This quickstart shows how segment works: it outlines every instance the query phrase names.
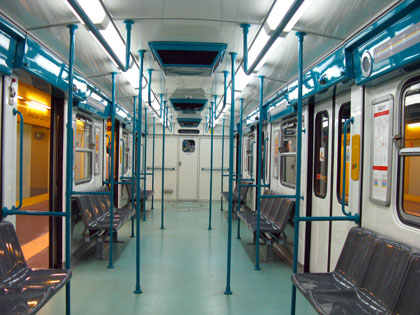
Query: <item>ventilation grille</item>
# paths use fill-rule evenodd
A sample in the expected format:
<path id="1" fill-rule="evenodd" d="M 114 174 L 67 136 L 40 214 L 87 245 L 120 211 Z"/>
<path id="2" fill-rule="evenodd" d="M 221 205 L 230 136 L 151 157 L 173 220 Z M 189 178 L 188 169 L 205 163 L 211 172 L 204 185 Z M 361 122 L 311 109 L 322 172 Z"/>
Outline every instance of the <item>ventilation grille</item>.
<path id="1" fill-rule="evenodd" d="M 198 134 L 200 133 L 199 130 L 195 129 L 179 129 L 178 132 L 180 134 Z"/>
<path id="2" fill-rule="evenodd" d="M 180 126 L 183 127 L 190 127 L 194 128 L 198 127 L 201 121 L 201 118 L 177 118 L 177 120 Z"/>
<path id="3" fill-rule="evenodd" d="M 191 112 L 202 111 L 207 101 L 206 99 L 170 99 L 170 101 L 175 111 Z"/>
<path id="4" fill-rule="evenodd" d="M 211 76 L 219 64 L 224 55 L 227 45 L 218 43 L 206 43 L 184 42 L 148 42 L 154 57 L 164 71 L 166 75 Z"/>

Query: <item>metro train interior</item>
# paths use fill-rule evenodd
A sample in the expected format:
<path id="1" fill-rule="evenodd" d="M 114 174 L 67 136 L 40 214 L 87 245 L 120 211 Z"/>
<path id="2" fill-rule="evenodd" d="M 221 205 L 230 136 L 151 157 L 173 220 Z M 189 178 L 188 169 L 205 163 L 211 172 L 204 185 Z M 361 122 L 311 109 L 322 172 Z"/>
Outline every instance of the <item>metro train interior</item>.
<path id="1" fill-rule="evenodd" d="M 290 314 L 420 314 L 420 0 L 225 0 L 215 1 L 193 0 L 0 0 L 0 166 L 0 314 Z"/>

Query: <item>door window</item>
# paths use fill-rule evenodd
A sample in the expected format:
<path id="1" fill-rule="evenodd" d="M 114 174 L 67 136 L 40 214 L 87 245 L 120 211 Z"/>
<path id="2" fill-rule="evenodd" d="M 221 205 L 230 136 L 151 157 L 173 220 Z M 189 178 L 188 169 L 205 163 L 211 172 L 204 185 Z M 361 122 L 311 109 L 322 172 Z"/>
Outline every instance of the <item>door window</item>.
<path id="1" fill-rule="evenodd" d="M 316 196 L 324 199 L 327 193 L 328 173 L 328 156 L 329 134 L 329 119 L 328 114 L 325 110 L 321 112 L 317 113 L 315 120 L 315 141 L 314 164 L 314 192 Z"/>

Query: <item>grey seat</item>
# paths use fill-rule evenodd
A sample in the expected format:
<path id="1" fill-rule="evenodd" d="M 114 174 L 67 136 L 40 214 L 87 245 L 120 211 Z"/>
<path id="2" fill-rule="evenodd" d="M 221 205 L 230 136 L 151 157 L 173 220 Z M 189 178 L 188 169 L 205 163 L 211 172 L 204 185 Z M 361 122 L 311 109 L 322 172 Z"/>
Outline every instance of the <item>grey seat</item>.
<path id="1" fill-rule="evenodd" d="M 357 285 L 361 285 L 367 269 L 372 253 L 376 236 L 373 232 L 358 227 L 354 227 L 349 231 L 341 253 L 334 271 L 327 273 L 297 273 L 292 275 L 292 280 L 301 293 L 306 297 L 308 296 L 310 291 L 318 292 L 329 291 L 350 291 Z"/>
<path id="2" fill-rule="evenodd" d="M 314 290 L 310 291 L 309 296 L 309 301 L 320 314 L 384 314 L 389 313 L 396 300 L 399 289 L 409 262 L 410 254 L 410 249 L 406 246 L 396 242 L 376 238 L 370 261 L 360 286 L 355 286 L 354 289 L 346 291 L 326 291 L 318 292 Z"/>
<path id="3" fill-rule="evenodd" d="M 27 266 L 25 259 L 12 224 L 8 222 L 0 222 L 0 314 L 31 314 L 35 313 L 61 288 L 71 279 L 71 270 L 51 269 L 32 269 Z"/>

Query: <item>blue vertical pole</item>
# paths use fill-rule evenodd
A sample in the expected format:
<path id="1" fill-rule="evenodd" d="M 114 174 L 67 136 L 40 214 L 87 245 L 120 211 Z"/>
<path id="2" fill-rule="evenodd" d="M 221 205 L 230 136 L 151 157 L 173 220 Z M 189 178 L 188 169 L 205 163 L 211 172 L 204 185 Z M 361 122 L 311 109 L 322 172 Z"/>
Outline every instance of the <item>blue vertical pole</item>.
<path id="1" fill-rule="evenodd" d="M 212 230 L 211 224 L 212 214 L 212 205 L 213 177 L 213 139 L 214 133 L 213 122 L 214 118 L 213 114 L 214 108 L 214 104 L 216 104 L 217 97 L 215 94 L 214 98 L 214 102 L 210 102 L 211 104 L 211 118 L 210 122 L 211 126 L 210 133 L 211 131 L 211 140 L 210 161 L 210 179 L 209 208 L 209 223 L 208 230 Z"/>
<path id="2" fill-rule="evenodd" d="M 240 97 L 240 118 L 238 136 L 239 136 L 238 151 L 238 169 L 237 176 L 238 180 L 237 185 L 239 185 L 238 188 L 238 207 L 237 212 L 241 211 L 240 210 L 241 204 L 241 190 L 242 168 L 242 123 L 243 109 L 243 105 L 244 99 Z M 240 234 L 240 220 L 238 216 L 237 225 L 237 239 L 241 239 Z"/>
<path id="3" fill-rule="evenodd" d="M 232 224 L 233 192 L 233 164 L 234 130 L 234 117 L 235 87 L 235 60 L 238 53 L 232 52 L 230 53 L 231 57 L 231 102 L 230 125 L 230 132 L 229 139 L 230 137 L 229 150 L 229 193 L 228 216 L 228 237 L 227 260 L 227 279 L 226 288 L 224 294 L 228 295 L 232 294 L 230 282 L 231 282 L 231 252 L 232 230 Z"/>
<path id="4" fill-rule="evenodd" d="M 137 135 L 137 154 L 136 185 L 136 200 L 137 198 L 136 207 L 136 286 L 134 292 L 136 294 L 141 294 L 142 292 L 140 285 L 140 203 L 140 188 L 141 148 L 142 109 L 142 90 L 143 68 L 145 50 L 139 50 L 140 63 L 139 80 L 138 112 Z"/>
<path id="5" fill-rule="evenodd" d="M 256 261 L 254 270 L 260 270 L 259 261 L 259 249 L 260 227 L 260 216 L 261 190 L 262 160 L 262 149 L 261 151 L 262 145 L 262 129 L 263 119 L 262 115 L 263 107 L 262 109 L 263 103 L 263 91 L 264 77 L 259 75 L 260 81 L 260 95 L 259 112 L 258 135 L 258 144 L 257 177 L 256 189 L 257 191 L 257 218 L 256 241 Z"/>
<path id="6" fill-rule="evenodd" d="M 167 114 L 166 101 L 164 101 L 163 116 L 163 124 L 162 145 L 162 177 L 161 198 L 161 225 L 160 229 L 164 229 L 164 182 L 165 162 L 165 142 L 166 122 Z"/>
<path id="7" fill-rule="evenodd" d="M 296 192 L 295 213 L 294 242 L 293 273 L 297 273 L 298 257 L 298 251 L 300 214 L 301 174 L 301 153 L 302 131 L 302 95 L 303 73 L 303 40 L 306 33 L 300 32 L 296 32 L 296 36 L 298 37 L 298 100 L 297 123 L 297 150 L 296 154 L 297 156 L 296 179 Z M 292 287 L 291 314 L 294 315 L 296 306 L 296 288 L 293 284 Z"/>
<path id="8" fill-rule="evenodd" d="M 134 23 L 134 21 L 132 20 L 125 20 L 124 22 L 126 25 L 127 36 L 126 47 L 126 68 L 128 71 L 130 64 L 130 59 L 131 51 L 130 53 L 131 41 L 131 36 L 132 26 Z"/>
<path id="9" fill-rule="evenodd" d="M 70 33 L 69 69 L 68 103 L 67 120 L 67 138 L 66 161 L 66 215 L 65 224 L 66 230 L 65 241 L 66 245 L 65 252 L 65 261 L 66 269 L 71 270 L 71 236 L 71 198 L 73 182 L 73 128 L 72 124 L 73 90 L 73 73 L 74 59 L 75 37 L 75 32 L 78 27 L 73 24 L 68 26 Z M 71 311 L 71 292 L 70 281 L 68 281 L 66 285 L 66 314 L 70 315 Z"/>
<path id="10" fill-rule="evenodd" d="M 133 136 L 132 143 L 132 173 L 131 171 L 132 179 L 132 187 L 131 200 L 133 210 L 135 207 L 135 197 L 134 199 L 135 191 L 134 177 L 135 167 L 135 158 L 136 156 L 135 151 L 136 145 L 135 147 L 136 121 L 136 115 L 137 117 L 136 108 L 137 96 L 134 96 L 133 115 L 133 133 L 132 138 Z M 134 228 L 134 216 L 132 216 L 131 221 L 131 237 L 133 238 L 135 237 Z"/>
<path id="11" fill-rule="evenodd" d="M 146 221 L 146 192 L 147 174 L 146 176 L 147 170 L 147 107 L 145 107 L 145 131 L 144 150 L 144 169 L 143 188 L 143 221 Z"/>
<path id="12" fill-rule="evenodd" d="M 223 193 L 224 174 L 224 134 L 225 124 L 225 120 L 223 117 L 222 122 L 222 145 L 221 168 L 221 193 Z M 221 196 L 221 209 L 219 210 L 223 211 L 223 196 Z"/>
<path id="13" fill-rule="evenodd" d="M 156 119 L 157 118 L 153 117 L 153 133 L 152 150 L 152 192 L 155 192 L 154 191 L 154 169 L 155 151 L 155 123 Z M 154 193 L 153 193 L 151 199 L 152 197 L 151 206 L 152 211 L 154 208 Z"/>
<path id="14" fill-rule="evenodd" d="M 116 72 L 112 72 L 112 100 L 110 114 L 111 112 L 111 138 L 110 159 L 111 169 L 109 183 L 110 181 L 110 192 L 109 196 L 110 200 L 110 225 L 109 236 L 110 240 L 109 251 L 109 261 L 108 268 L 114 268 L 113 263 L 113 234 L 114 212 L 113 208 L 114 204 L 114 159 L 115 131 L 115 90 Z"/>

